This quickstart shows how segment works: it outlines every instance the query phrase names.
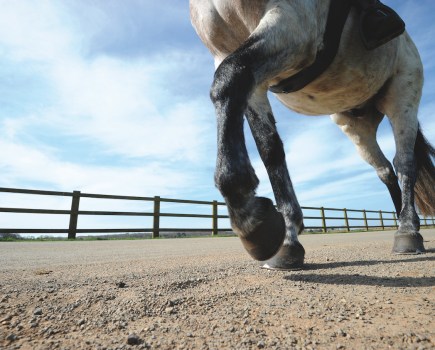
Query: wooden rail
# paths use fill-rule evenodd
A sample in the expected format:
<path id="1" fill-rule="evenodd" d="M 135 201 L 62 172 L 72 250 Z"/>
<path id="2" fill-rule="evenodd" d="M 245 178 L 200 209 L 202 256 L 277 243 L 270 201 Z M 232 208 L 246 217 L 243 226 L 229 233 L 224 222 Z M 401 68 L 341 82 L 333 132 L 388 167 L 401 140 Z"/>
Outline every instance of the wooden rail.
<path id="1" fill-rule="evenodd" d="M 51 209 L 38 209 L 22 208 L 0 207 L 0 212 L 6 213 L 27 214 L 69 215 L 69 227 L 60 229 L 12 228 L 0 228 L 0 233 L 51 234 L 67 234 L 69 239 L 75 239 L 77 234 L 90 233 L 150 233 L 152 238 L 158 238 L 162 232 L 209 232 L 213 235 L 217 235 L 221 232 L 232 232 L 231 227 L 220 228 L 219 221 L 224 219 L 228 221 L 228 215 L 219 215 L 219 208 L 226 210 L 225 203 L 216 201 L 203 201 L 162 198 L 158 196 L 150 197 L 126 196 L 83 193 L 79 191 L 67 192 L 32 190 L 27 189 L 5 188 L 0 188 L 0 193 L 6 193 L 34 195 L 71 197 L 71 210 Z M 307 232 L 324 232 L 341 230 L 347 232 L 353 230 L 388 229 L 398 227 L 398 219 L 395 212 L 383 211 L 328 208 L 322 207 L 302 207 L 304 214 L 305 228 Z M 145 228 L 77 228 L 80 216 L 121 216 L 152 217 L 153 227 Z M 131 211 L 92 211 L 80 210 L 80 201 L 84 198 L 105 199 L 149 202 L 153 203 L 153 212 Z M 164 217 L 176 218 L 211 219 L 211 225 L 206 228 L 160 228 L 160 219 Z M 210 206 L 210 214 L 194 214 L 161 212 L 161 203 L 175 203 Z M 422 227 L 435 226 L 434 217 L 422 217 L 421 222 Z M 320 214 L 312 216 L 312 212 Z"/>

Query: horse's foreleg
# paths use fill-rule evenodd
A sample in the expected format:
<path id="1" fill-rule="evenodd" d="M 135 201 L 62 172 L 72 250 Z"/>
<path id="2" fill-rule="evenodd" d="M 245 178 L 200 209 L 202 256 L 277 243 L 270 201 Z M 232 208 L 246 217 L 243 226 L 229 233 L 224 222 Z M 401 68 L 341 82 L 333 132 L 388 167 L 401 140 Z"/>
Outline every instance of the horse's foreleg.
<path id="1" fill-rule="evenodd" d="M 277 253 L 283 243 L 285 235 L 285 224 L 282 216 L 275 208 L 271 200 L 255 196 L 255 190 L 258 184 L 258 180 L 252 167 L 246 149 L 243 130 L 243 115 L 247 106 L 247 102 L 254 87 L 254 78 L 251 71 L 237 55 L 231 55 L 220 64 L 216 71 L 213 85 L 211 91 L 211 97 L 216 109 L 218 133 L 218 150 L 215 177 L 215 183 L 226 201 L 233 230 L 237 233 L 249 254 L 256 260 L 267 260 Z"/>
<path id="2" fill-rule="evenodd" d="M 250 98 L 246 112 L 247 119 L 261 157 L 266 168 L 270 179 L 279 212 L 281 212 L 285 220 L 286 234 L 286 239 L 278 254 L 266 262 L 264 267 L 274 269 L 293 269 L 302 267 L 305 253 L 303 246 L 299 243 L 298 236 L 303 231 L 303 215 L 295 194 L 285 161 L 285 155 L 283 145 L 277 131 L 274 118 L 267 96 L 267 91 L 259 87 Z"/>
<path id="3" fill-rule="evenodd" d="M 284 241 L 286 228 L 282 214 L 276 210 L 270 199 L 255 197 L 255 189 L 258 184 L 258 180 L 250 163 L 245 145 L 243 133 L 243 116 L 247 109 L 249 100 L 256 89 L 261 86 L 265 89 L 281 72 L 297 71 L 314 60 L 316 52 L 315 38 L 317 25 L 314 19 L 310 22 L 303 21 L 303 27 L 297 28 L 298 23 L 297 12 L 293 7 L 306 6 L 299 3 L 278 2 L 267 10 L 257 27 L 240 47 L 221 62 L 216 71 L 211 91 L 211 97 L 216 110 L 218 130 L 218 156 L 215 177 L 216 185 L 226 200 L 233 229 L 237 232 L 251 256 L 259 260 L 267 260 L 277 253 Z M 297 37 L 289 34 L 290 26 L 293 31 L 298 33 Z"/>

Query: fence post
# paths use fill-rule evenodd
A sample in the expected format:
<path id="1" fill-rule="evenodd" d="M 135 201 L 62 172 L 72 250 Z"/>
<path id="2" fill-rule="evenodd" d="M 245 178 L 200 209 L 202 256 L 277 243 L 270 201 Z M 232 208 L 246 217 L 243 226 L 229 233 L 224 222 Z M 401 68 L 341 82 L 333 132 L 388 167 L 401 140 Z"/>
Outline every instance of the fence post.
<path id="1" fill-rule="evenodd" d="M 345 225 L 347 229 L 347 232 L 350 232 L 349 222 L 347 213 L 347 209 L 345 208 L 343 209 L 344 213 Z"/>
<path id="2" fill-rule="evenodd" d="M 68 234 L 68 239 L 76 239 L 77 228 L 78 218 L 79 205 L 80 201 L 80 196 L 81 192 L 79 191 L 73 191 L 71 207 Z"/>
<path id="3" fill-rule="evenodd" d="M 327 231 L 326 223 L 325 212 L 324 207 L 322 207 L 320 208 L 321 212 L 322 226 L 322 228 L 324 233 L 328 232 Z"/>
<path id="4" fill-rule="evenodd" d="M 155 196 L 154 199 L 154 204 L 153 223 L 153 229 L 152 238 L 158 238 L 159 236 L 160 216 L 160 196 Z"/>
<path id="5" fill-rule="evenodd" d="M 364 222 L 366 229 L 367 232 L 369 230 L 367 217 L 365 208 L 363 211 Z"/>
<path id="6" fill-rule="evenodd" d="M 383 231 L 384 229 L 385 231 L 383 219 L 382 210 L 380 210 L 379 213 L 380 223 Z"/>
<path id="7" fill-rule="evenodd" d="M 397 229 L 398 226 L 397 223 L 396 214 L 394 211 L 393 214 L 394 225 Z"/>
<path id="8" fill-rule="evenodd" d="M 212 236 L 214 236 L 218 235 L 218 203 L 215 199 L 212 204 Z"/>

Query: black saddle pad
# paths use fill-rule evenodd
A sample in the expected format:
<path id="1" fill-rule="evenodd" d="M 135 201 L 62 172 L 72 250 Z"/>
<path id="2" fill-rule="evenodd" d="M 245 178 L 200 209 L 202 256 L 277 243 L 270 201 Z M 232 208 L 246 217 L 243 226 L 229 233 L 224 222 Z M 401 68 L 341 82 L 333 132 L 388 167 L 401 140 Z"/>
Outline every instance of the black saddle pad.
<path id="1" fill-rule="evenodd" d="M 405 29 L 405 23 L 394 10 L 378 1 L 378 2 L 361 10 L 359 26 L 361 38 L 366 48 L 370 50 L 374 49 L 380 46 L 402 34 Z"/>

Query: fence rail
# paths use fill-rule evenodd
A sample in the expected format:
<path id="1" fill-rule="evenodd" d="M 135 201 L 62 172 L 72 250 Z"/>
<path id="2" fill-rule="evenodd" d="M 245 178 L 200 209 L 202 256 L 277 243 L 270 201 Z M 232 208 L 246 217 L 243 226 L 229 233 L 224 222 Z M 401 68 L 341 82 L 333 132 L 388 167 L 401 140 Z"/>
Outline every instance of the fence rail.
<path id="1" fill-rule="evenodd" d="M 51 209 L 43 209 L 0 207 L 0 212 L 7 213 L 22 214 L 69 215 L 69 228 L 52 229 L 20 228 L 0 228 L 0 233 L 33 234 L 67 234 L 69 239 L 75 239 L 78 234 L 89 233 L 150 233 L 153 238 L 158 238 L 162 232 L 211 232 L 212 235 L 216 235 L 220 232 L 230 232 L 231 228 L 220 228 L 219 221 L 223 219 L 228 220 L 228 215 L 219 215 L 219 207 L 226 208 L 224 202 L 174 199 L 164 198 L 157 196 L 151 197 L 127 196 L 83 193 L 79 191 L 68 192 L 7 188 L 0 187 L 0 193 L 6 193 L 34 195 L 71 197 L 71 210 Z M 367 230 L 396 228 L 399 224 L 395 211 L 343 209 L 319 207 L 301 207 L 304 212 L 305 230 L 309 232 L 317 231 L 326 232 L 334 230 L 342 230 L 347 232 L 358 229 Z M 118 216 L 141 217 L 152 217 L 152 227 L 144 228 L 78 228 L 78 221 L 80 216 Z M 153 203 L 153 212 L 131 211 L 98 211 L 80 210 L 80 200 L 84 198 L 122 200 L 146 202 Z M 211 219 L 211 225 L 206 228 L 160 228 L 160 221 L 162 217 L 176 218 Z M 161 203 L 175 203 L 210 206 L 210 214 L 200 214 L 172 213 L 162 212 Z M 421 217 L 421 227 L 435 226 L 434 217 Z M 313 211 L 320 215 L 308 215 Z"/>

